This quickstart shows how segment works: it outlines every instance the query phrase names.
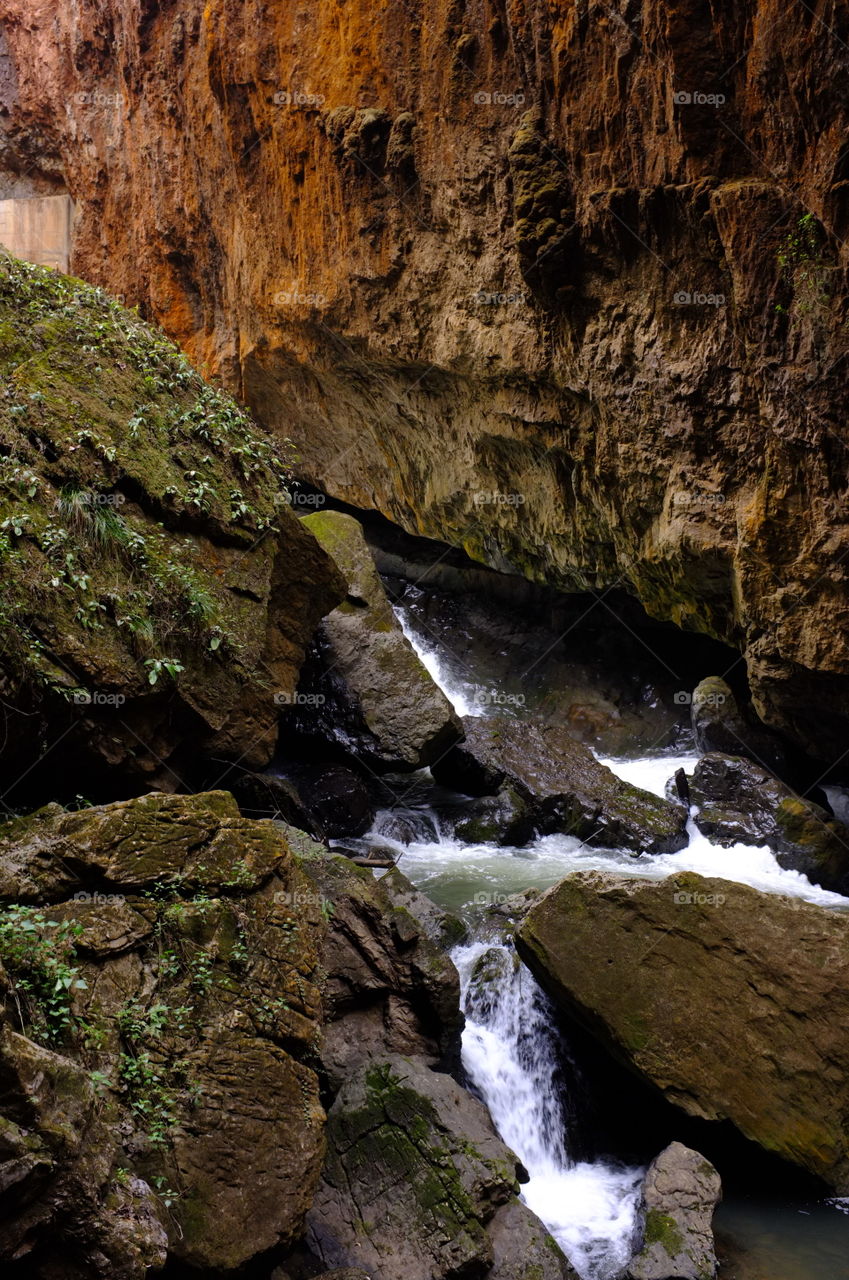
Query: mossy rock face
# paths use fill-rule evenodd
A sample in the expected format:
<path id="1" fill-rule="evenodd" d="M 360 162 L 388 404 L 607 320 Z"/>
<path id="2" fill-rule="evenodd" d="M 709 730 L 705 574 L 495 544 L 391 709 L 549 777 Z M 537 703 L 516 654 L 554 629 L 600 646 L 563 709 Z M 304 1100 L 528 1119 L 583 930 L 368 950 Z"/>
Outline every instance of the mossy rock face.
<path id="1" fill-rule="evenodd" d="M 0 1264 L 32 1248 L 56 1273 L 138 1280 L 170 1258 L 205 1273 L 238 1270 L 259 1253 L 298 1239 L 323 1159 L 323 1118 L 316 1067 L 321 1024 L 319 961 L 328 924 L 319 897 L 298 866 L 296 854 L 279 824 L 242 819 L 231 796 L 222 792 L 182 797 L 157 794 L 68 814 L 57 805 L 0 827 L 0 953 L 3 1002 L 0 1012 L 0 1067 L 5 1085 L 0 1118 L 0 1177 L 26 1198 L 0 1207 Z M 71 1201 L 75 1210 L 69 1229 L 62 1207 Z"/>
<path id="2" fill-rule="evenodd" d="M 783 867 L 805 873 L 813 882 L 845 894 L 849 888 L 849 829 L 819 806 L 794 794 L 787 786 L 761 766 L 745 758 L 712 752 L 699 761 L 689 782 L 690 798 L 699 810 L 694 818 L 699 829 L 713 841 L 727 846 L 737 843 L 770 847 Z"/>
<path id="3" fill-rule="evenodd" d="M 687 844 L 683 809 L 621 780 L 609 769 L 598 762 L 591 750 L 557 725 L 528 719 L 465 717 L 463 723 L 466 738 L 431 767 L 435 778 L 443 785 L 474 796 L 499 798 L 487 816 L 491 819 L 501 810 L 504 815 L 497 837 L 500 843 L 525 843 L 535 834 L 567 833 L 597 845 L 652 852 L 675 852 Z M 480 816 L 473 813 L 472 824 Z"/>
<path id="4" fill-rule="evenodd" d="M 518 952 L 550 995 L 632 1070 L 649 1080 L 686 1113 L 712 1121 L 730 1120 L 745 1137 L 824 1179 L 842 1195 L 849 1191 L 849 922 L 849 914 L 758 891 L 744 884 L 685 873 L 657 882 L 598 873 L 571 874 L 533 906 L 515 933 Z"/>
<path id="5" fill-rule="evenodd" d="M 310 1245 L 328 1267 L 358 1263 L 387 1280 L 443 1280 L 460 1275 L 488 1274 L 496 1256 L 487 1226 L 500 1207 L 513 1205 L 518 1187 L 516 1158 L 496 1134 L 486 1109 L 446 1075 L 434 1073 L 419 1059 L 394 1057 L 368 1063 L 345 1084 L 328 1115 L 328 1150 L 322 1182 L 308 1218 Z M 565 1276 L 569 1273 L 550 1271 L 545 1276 Z M 543 1238 L 545 1229 L 530 1215 Z"/>
<path id="6" fill-rule="evenodd" d="M 279 452 L 230 398 L 203 382 L 182 354 L 154 328 L 83 282 L 1 255 L 0 262 L 0 565 L 5 586 L 0 619 L 0 682 L 16 728 L 4 750 L 21 774 L 37 756 L 45 738 L 58 744 L 52 767 L 66 778 L 122 772 L 140 778 L 181 774 L 177 752 L 181 738 L 190 737 L 195 747 L 264 763 L 274 746 L 279 701 L 292 695 L 306 646 L 319 618 L 343 597 L 340 574 L 289 509 Z"/>

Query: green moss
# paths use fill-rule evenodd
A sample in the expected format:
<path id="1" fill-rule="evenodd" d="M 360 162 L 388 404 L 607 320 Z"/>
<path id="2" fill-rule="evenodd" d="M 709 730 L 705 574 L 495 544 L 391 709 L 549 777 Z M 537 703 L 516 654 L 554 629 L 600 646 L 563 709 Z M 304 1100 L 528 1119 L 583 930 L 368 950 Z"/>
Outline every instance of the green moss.
<path id="1" fill-rule="evenodd" d="M 677 1224 L 672 1217 L 657 1210 L 649 1209 L 646 1215 L 644 1234 L 644 1241 L 647 1246 L 659 1244 L 672 1259 L 682 1253 L 684 1242 Z"/>
<path id="2" fill-rule="evenodd" d="M 137 668 L 140 685 L 148 681 L 151 659 L 182 665 L 238 661 L 241 648 L 252 642 L 245 603 L 226 586 L 197 533 L 201 528 L 229 544 L 250 546 L 275 522 L 288 473 L 275 448 L 228 396 L 205 383 L 170 340 L 84 282 L 0 254 L 0 554 L 4 583 L 0 661 L 8 676 L 36 681 L 73 699 L 81 692 L 51 657 L 50 636 L 74 637 L 80 651 L 97 649 L 100 669 L 118 673 Z"/>

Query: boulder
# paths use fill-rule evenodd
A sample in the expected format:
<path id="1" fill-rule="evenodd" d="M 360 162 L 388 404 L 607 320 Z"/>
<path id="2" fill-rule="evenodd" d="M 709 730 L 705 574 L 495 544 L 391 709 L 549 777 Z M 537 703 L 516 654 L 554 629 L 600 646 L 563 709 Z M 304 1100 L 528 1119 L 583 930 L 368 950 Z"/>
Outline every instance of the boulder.
<path id="1" fill-rule="evenodd" d="M 296 863 L 300 854 L 277 824 L 244 820 L 230 794 L 179 796 L 156 794 L 70 813 L 55 805 L 0 827 L 0 1082 L 0 1261 L 31 1264 L 31 1273 L 108 1280 L 139 1280 L 168 1261 L 223 1275 L 240 1269 L 258 1254 L 299 1239 L 323 1159 L 323 1120 L 313 1048 L 320 1032 L 319 964 L 326 924 L 320 900 Z"/>
<path id="2" fill-rule="evenodd" d="M 727 846 L 737 843 L 770 846 L 782 867 L 802 872 L 814 882 L 843 893 L 849 888 L 849 829 L 819 806 L 798 796 L 768 771 L 748 759 L 713 752 L 701 758 L 688 782 L 690 800 L 698 809 L 695 818 L 696 825 L 712 842 Z"/>
<path id="3" fill-rule="evenodd" d="M 358 520 L 336 511 L 322 511 L 302 518 L 301 523 L 335 561 L 347 582 L 348 596 L 324 621 L 316 651 L 305 669 L 300 692 L 284 721 L 293 739 L 323 739 L 364 760 L 377 770 L 414 769 L 430 764 L 463 735 L 460 724 L 451 704 L 429 675 L 401 629 L 384 590 Z"/>
<path id="4" fill-rule="evenodd" d="M 329 919 L 320 961 L 326 976 L 323 989 L 325 1023 L 321 1057 L 326 1083 L 331 1095 L 364 1061 L 386 1054 L 413 1054 L 432 1064 L 457 1057 L 463 1020 L 460 1005 L 459 977 L 451 960 L 431 938 L 436 932 L 451 933 L 448 919 L 438 925 L 436 905 L 422 903 L 421 896 L 397 869 L 376 880 L 371 870 L 355 866 L 348 857 L 331 855 L 321 846 L 313 844 L 307 856 L 302 842 L 300 863 Z"/>
<path id="5" fill-rule="evenodd" d="M 563 1280 L 573 1275 L 538 1220 L 515 1200 L 523 1172 L 513 1152 L 499 1139 L 485 1107 L 448 1076 L 432 1072 L 415 1058 L 389 1057 L 366 1064 L 345 1083 L 328 1115 L 328 1149 L 322 1181 L 308 1218 L 308 1241 L 325 1266 L 361 1266 L 377 1280 L 450 1280 L 456 1276 L 542 1277 Z M 514 1206 L 516 1213 L 498 1221 L 498 1210 Z M 538 1266 L 544 1257 L 548 1269 Z"/>
<path id="6" fill-rule="evenodd" d="M 0 265 L 0 378 L 6 391 L 0 399 L 0 539 L 4 600 L 0 685 L 9 728 L 0 743 L 0 768 L 10 769 L 5 786 L 20 778 L 14 803 L 30 807 L 46 795 L 71 801 L 78 791 L 91 798 L 129 791 L 190 789 L 200 759 L 238 758 L 246 768 L 264 767 L 276 746 L 279 702 L 293 698 L 307 647 L 322 616 L 344 599 L 345 583 L 336 565 L 280 497 L 286 473 L 278 451 L 231 398 L 206 384 L 164 335 L 90 285 L 4 256 Z M 52 744 L 49 761 L 40 766 L 46 740 Z"/>
<path id="7" fill-rule="evenodd" d="M 683 873 L 658 882 L 601 873 L 582 873 L 569 876 L 540 899 L 521 923 L 516 936 L 517 950 L 545 989 L 564 1010 L 581 1021 L 608 1049 L 688 1114 L 712 1121 L 730 1120 L 744 1136 L 825 1180 L 842 1195 L 849 1187 L 849 915 L 727 881 Z"/>
<path id="8" fill-rule="evenodd" d="M 506 790 L 526 806 L 517 820 L 515 803 L 506 804 L 507 825 L 501 841 L 524 843 L 534 834 L 568 833 L 594 845 L 655 853 L 676 851 L 686 846 L 685 816 L 681 808 L 621 780 L 584 746 L 559 726 L 543 722 L 502 717 L 482 718 L 466 717 L 463 721 L 465 741 L 451 749 L 430 769 L 439 783 L 474 796 L 503 797 Z M 487 816 L 491 820 L 498 811 L 497 805 Z"/>
<path id="9" fill-rule="evenodd" d="M 693 691 L 691 705 L 691 719 L 697 749 L 702 753 L 717 752 L 746 757 L 766 768 L 784 773 L 787 767 L 785 752 L 777 736 L 764 726 L 754 726 L 748 723 L 741 714 L 734 694 L 730 687 L 721 677 L 704 678 Z"/>
<path id="10" fill-rule="evenodd" d="M 721 1180 L 714 1166 L 697 1152 L 674 1141 L 651 1162 L 643 1183 L 641 1201 L 641 1249 L 627 1269 L 626 1280 L 713 1280 L 717 1267 L 712 1226 L 714 1210 L 721 1196 Z"/>

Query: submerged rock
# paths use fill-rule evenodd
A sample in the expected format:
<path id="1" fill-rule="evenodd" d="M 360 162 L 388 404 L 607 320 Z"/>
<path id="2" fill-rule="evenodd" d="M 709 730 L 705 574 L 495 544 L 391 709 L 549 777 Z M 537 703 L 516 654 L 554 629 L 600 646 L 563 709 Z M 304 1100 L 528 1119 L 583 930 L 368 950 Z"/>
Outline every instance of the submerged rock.
<path id="1" fill-rule="evenodd" d="M 720 1177 L 713 1165 L 697 1152 L 674 1141 L 651 1162 L 643 1183 L 641 1201 L 642 1242 L 640 1251 L 628 1266 L 625 1280 L 713 1280 L 717 1267 L 712 1228 L 713 1215 L 722 1190 Z"/>
<path id="2" fill-rule="evenodd" d="M 502 717 L 484 718 L 466 717 L 463 721 L 465 741 L 449 750 L 430 770 L 439 783 L 474 796 L 499 797 L 485 815 L 473 814 L 466 829 L 473 837 L 478 823 L 478 838 L 491 834 L 501 843 L 524 843 L 535 834 L 567 833 L 596 845 L 656 853 L 676 851 L 686 846 L 685 815 L 679 807 L 621 780 L 597 760 L 591 751 L 560 727 L 548 723 Z M 499 830 L 499 816 L 503 811 L 505 826 Z"/>
<path id="3" fill-rule="evenodd" d="M 308 1242 L 327 1266 L 360 1266 L 380 1280 L 451 1280 L 459 1276 L 498 1276 L 500 1280 L 574 1280 L 574 1273 L 539 1221 L 516 1200 L 520 1178 L 526 1177 L 513 1152 L 498 1138 L 486 1108 L 446 1075 L 431 1072 L 420 1059 L 389 1057 L 371 1062 L 347 1080 L 328 1114 L 328 1150 L 321 1184 L 308 1217 Z M 515 1210 L 499 1220 L 498 1210 Z"/>
<path id="4" fill-rule="evenodd" d="M 336 562 L 348 583 L 347 599 L 323 621 L 317 654 L 305 670 L 300 695 L 285 721 L 295 734 L 311 739 L 324 739 L 382 769 L 415 769 L 432 763 L 463 735 L 460 724 L 451 704 L 427 672 L 400 627 L 382 585 L 360 525 L 353 517 L 332 510 L 303 517 L 301 522 Z"/>
<path id="5" fill-rule="evenodd" d="M 745 1136 L 824 1179 L 843 1195 L 849 1188 L 849 914 L 766 893 L 735 882 L 682 873 L 660 882 L 596 873 L 571 874 L 533 906 L 516 933 L 518 951 L 549 994 L 615 1054 L 688 1114 L 714 1121 L 729 1119 Z"/>
<path id="6" fill-rule="evenodd" d="M 690 799 L 698 809 L 694 820 L 699 829 L 715 843 L 726 846 L 738 843 L 770 846 L 782 867 L 801 872 L 820 885 L 843 893 L 849 886 L 849 829 L 817 805 L 798 796 L 766 770 L 746 759 L 711 752 L 699 761 L 689 782 Z"/>

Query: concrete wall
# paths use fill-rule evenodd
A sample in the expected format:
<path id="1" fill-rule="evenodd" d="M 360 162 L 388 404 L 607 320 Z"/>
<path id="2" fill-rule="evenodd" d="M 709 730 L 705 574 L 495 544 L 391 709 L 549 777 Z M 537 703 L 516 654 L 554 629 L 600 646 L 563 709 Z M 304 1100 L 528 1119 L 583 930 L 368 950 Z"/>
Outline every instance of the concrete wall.
<path id="1" fill-rule="evenodd" d="M 17 257 L 39 264 L 58 268 L 62 272 L 68 272 L 70 259 L 72 206 L 69 194 L 42 197 L 13 198 L 0 200 L 0 244 Z"/>

